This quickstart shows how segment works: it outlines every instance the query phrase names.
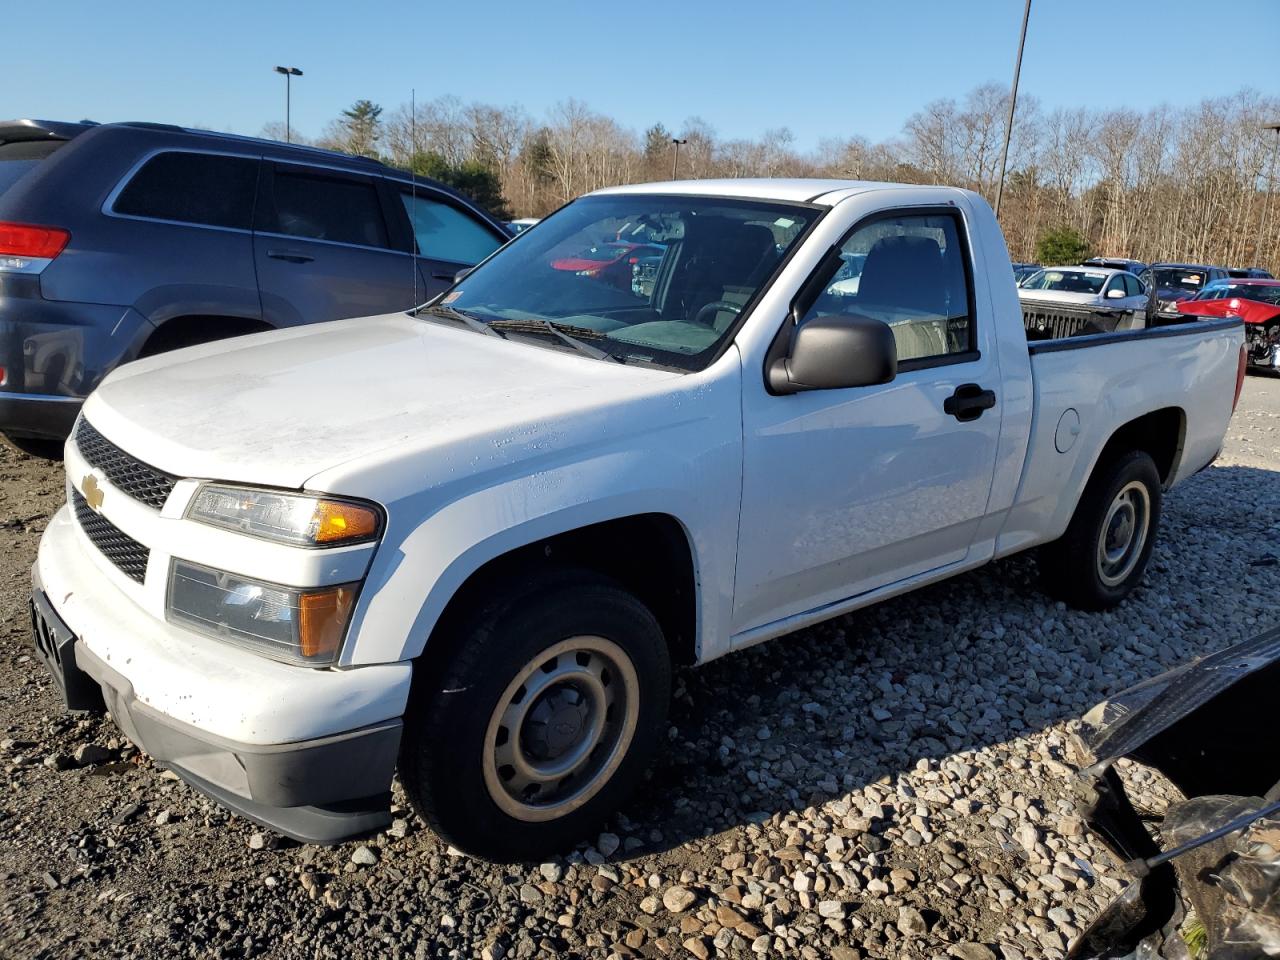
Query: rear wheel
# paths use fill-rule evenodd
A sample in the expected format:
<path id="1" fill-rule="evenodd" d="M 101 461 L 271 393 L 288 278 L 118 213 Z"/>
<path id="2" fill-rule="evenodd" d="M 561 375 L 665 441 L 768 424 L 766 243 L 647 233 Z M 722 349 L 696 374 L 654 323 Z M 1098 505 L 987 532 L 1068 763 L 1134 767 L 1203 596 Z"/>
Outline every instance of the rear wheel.
<path id="1" fill-rule="evenodd" d="M 653 614 L 635 597 L 608 580 L 585 573 L 564 571 L 530 580 L 462 620 L 453 636 L 432 638 L 455 652 L 436 668 L 419 666 L 401 751 L 400 776 L 411 805 L 445 839 L 467 852 L 495 860 L 531 859 L 558 852 L 591 832 L 627 795 L 643 773 L 661 734 L 670 695 L 670 663 L 665 641 Z"/>
<path id="2" fill-rule="evenodd" d="M 1122 601 L 1141 581 L 1152 550 L 1160 518 L 1162 489 L 1159 474 L 1151 457 L 1145 451 L 1132 451 L 1099 464 L 1089 482 L 1063 538 L 1043 548 L 1040 557 L 1041 578 L 1048 593 L 1076 607 L 1091 610 L 1109 609 Z"/>

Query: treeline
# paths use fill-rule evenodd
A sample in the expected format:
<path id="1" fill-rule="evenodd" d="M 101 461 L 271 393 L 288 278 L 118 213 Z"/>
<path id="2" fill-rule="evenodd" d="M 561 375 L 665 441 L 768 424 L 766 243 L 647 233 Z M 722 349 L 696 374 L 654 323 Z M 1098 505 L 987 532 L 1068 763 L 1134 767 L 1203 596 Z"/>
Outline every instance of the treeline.
<path id="1" fill-rule="evenodd" d="M 907 119 L 898 137 L 877 144 L 859 136 L 823 140 L 814 151 L 798 151 L 788 128 L 771 129 L 755 140 L 721 139 L 707 121 L 694 116 L 675 129 L 659 124 L 639 133 L 571 98 L 536 119 L 520 107 L 465 102 L 450 96 L 418 104 L 413 118 L 406 104 L 389 113 L 367 100 L 359 101 L 331 123 L 317 145 L 370 156 L 453 183 L 502 216 L 542 216 L 577 195 L 603 186 L 671 178 L 679 138 L 679 177 L 815 176 L 961 185 L 994 200 L 1007 102 L 1007 90 L 990 83 L 976 88 L 959 100 L 940 98 Z M 1144 112 L 1086 107 L 1045 111 L 1031 96 L 1019 98 L 1001 218 L 1014 259 L 1033 259 L 1038 241 L 1053 232 L 1076 230 L 1093 253 L 1150 260 L 1193 260 L 1234 266 L 1260 265 L 1280 274 L 1280 207 L 1276 133 L 1263 125 L 1280 122 L 1280 100 L 1246 89 L 1231 97 L 1206 100 L 1192 107 L 1161 106 Z M 280 136 L 278 125 L 270 125 L 263 134 Z"/>

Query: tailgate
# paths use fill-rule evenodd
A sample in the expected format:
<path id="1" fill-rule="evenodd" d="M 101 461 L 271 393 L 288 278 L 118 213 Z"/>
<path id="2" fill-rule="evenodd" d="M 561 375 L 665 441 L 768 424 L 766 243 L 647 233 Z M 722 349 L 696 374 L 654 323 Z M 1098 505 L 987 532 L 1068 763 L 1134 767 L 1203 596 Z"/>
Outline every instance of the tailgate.
<path id="1" fill-rule="evenodd" d="M 1028 341 L 1039 341 L 1070 338 L 1078 336 L 1142 328 L 1145 318 L 1124 310 L 1108 310 L 1021 297 L 1024 327 Z"/>

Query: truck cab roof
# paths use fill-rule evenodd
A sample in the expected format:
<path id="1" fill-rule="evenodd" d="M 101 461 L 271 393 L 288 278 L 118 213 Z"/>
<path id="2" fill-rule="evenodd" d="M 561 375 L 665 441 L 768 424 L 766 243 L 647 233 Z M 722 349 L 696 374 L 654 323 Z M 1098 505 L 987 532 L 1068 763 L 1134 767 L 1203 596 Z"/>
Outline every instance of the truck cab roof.
<path id="1" fill-rule="evenodd" d="M 953 187 L 911 185 L 880 181 L 808 178 L 728 178 L 717 179 L 670 181 L 624 185 L 594 191 L 592 195 L 606 195 L 631 193 L 681 195 L 769 200 L 830 206 L 855 194 L 894 189 L 936 192 L 940 203 L 946 203 L 967 192 Z"/>

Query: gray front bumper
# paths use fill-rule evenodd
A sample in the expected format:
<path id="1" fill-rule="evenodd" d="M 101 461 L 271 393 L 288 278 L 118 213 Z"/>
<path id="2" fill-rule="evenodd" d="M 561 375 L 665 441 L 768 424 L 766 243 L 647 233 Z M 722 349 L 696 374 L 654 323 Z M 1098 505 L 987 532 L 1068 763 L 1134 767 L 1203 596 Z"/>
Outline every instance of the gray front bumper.
<path id="1" fill-rule="evenodd" d="M 135 698 L 131 683 L 74 638 L 53 609 L 37 580 L 33 586 L 33 607 L 62 640 L 61 668 L 66 685 L 83 688 L 90 681 L 99 687 L 107 708 L 122 732 L 151 758 L 232 811 L 301 842 L 330 844 L 390 825 L 390 789 L 403 727 L 400 718 L 317 740 L 271 745 L 244 744 L 217 737 L 161 714 Z"/>

